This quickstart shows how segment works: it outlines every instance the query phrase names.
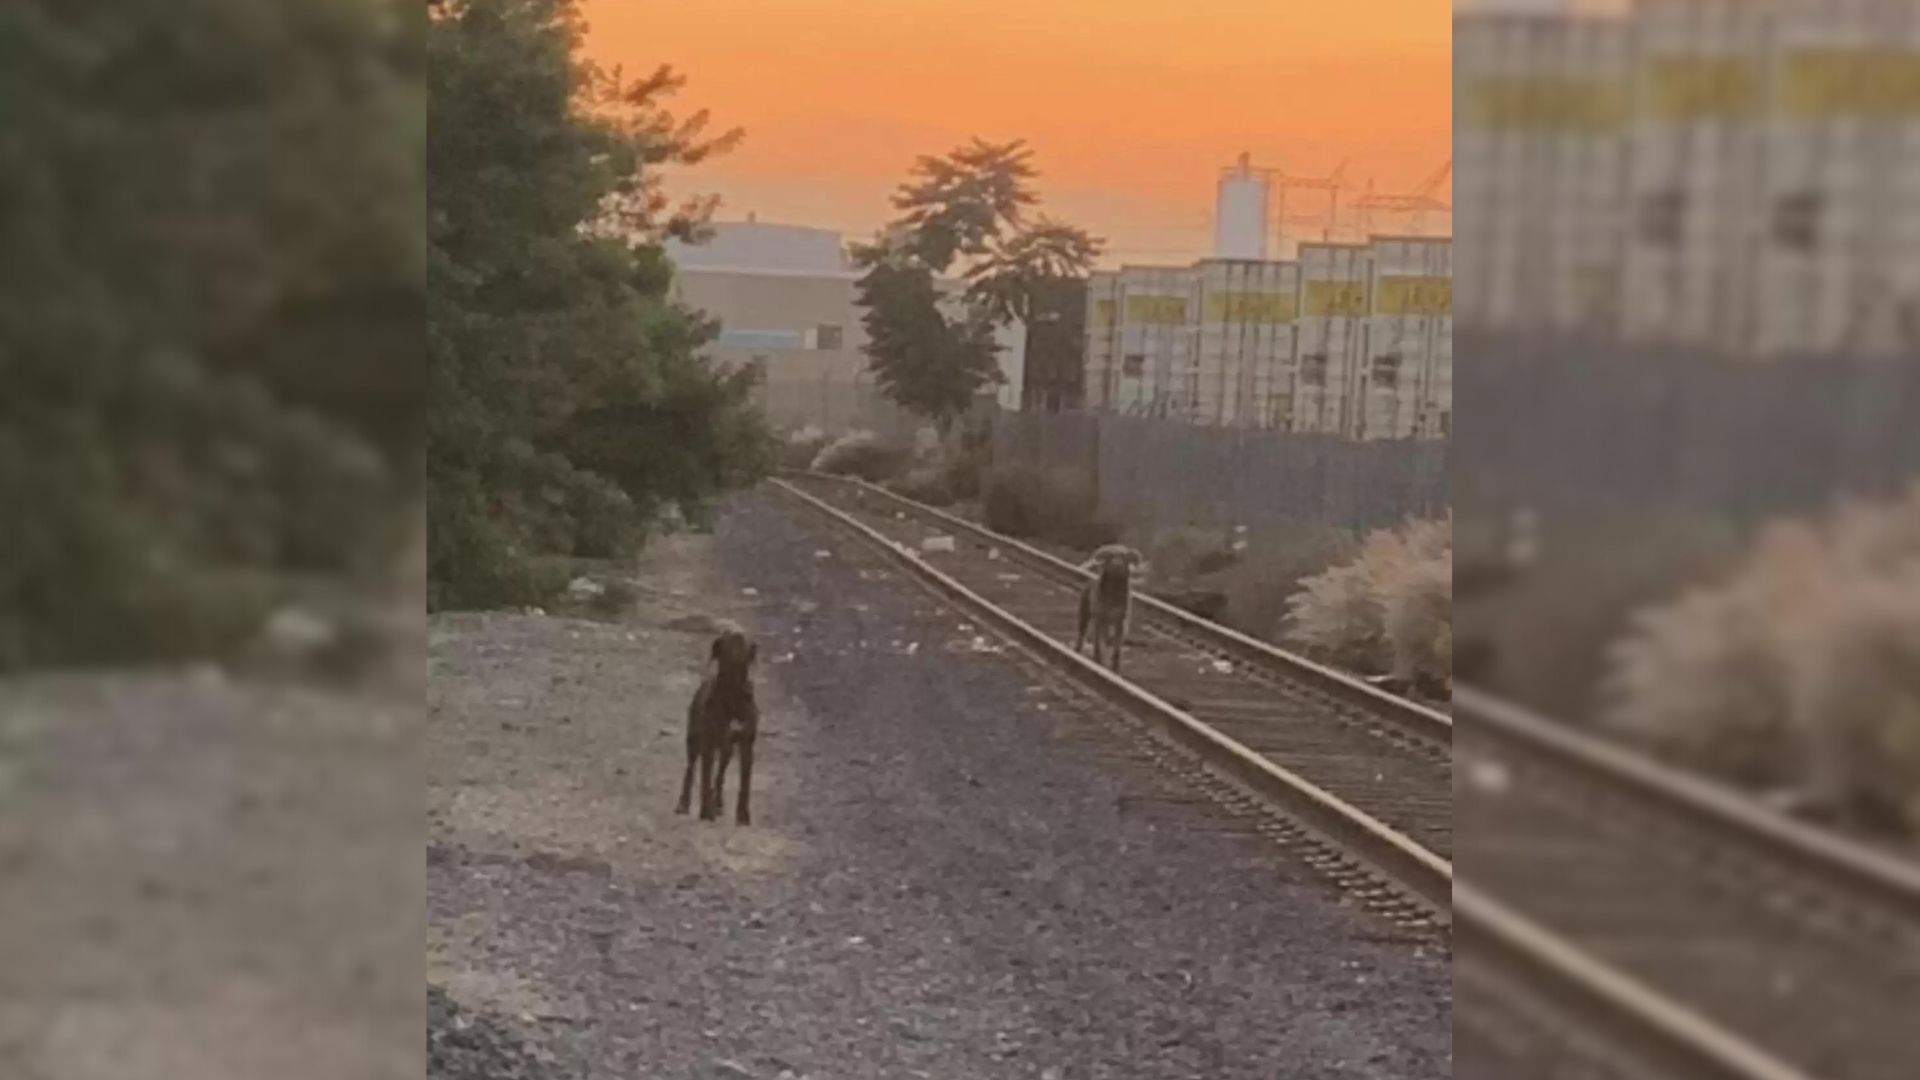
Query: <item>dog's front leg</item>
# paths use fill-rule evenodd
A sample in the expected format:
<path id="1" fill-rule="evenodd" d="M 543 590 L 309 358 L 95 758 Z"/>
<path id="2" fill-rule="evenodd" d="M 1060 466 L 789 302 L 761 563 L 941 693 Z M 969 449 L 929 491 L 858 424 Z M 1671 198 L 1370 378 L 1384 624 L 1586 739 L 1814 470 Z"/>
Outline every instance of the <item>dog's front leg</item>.
<path id="1" fill-rule="evenodd" d="M 679 814 L 686 814 L 689 809 L 690 798 L 699 756 L 698 740 L 691 737 L 687 740 L 687 754 L 682 786 L 675 812 Z"/>
<path id="2" fill-rule="evenodd" d="M 700 760 L 700 820 L 713 820 L 718 815 L 714 799 L 714 749 L 711 738 L 703 738 L 699 756 Z"/>
<path id="3" fill-rule="evenodd" d="M 724 786 L 726 773 L 733 755 L 732 734 L 728 732 L 719 735 L 717 740 L 719 744 L 717 748 L 718 760 L 714 776 L 714 806 L 713 819 L 717 821 L 724 812 L 725 804 Z"/>
<path id="4" fill-rule="evenodd" d="M 754 743 L 751 736 L 742 741 L 739 748 L 740 768 L 738 803 L 735 823 L 740 826 L 751 825 L 750 801 Z"/>
<path id="5" fill-rule="evenodd" d="M 1088 592 L 1083 591 L 1079 599 L 1077 633 L 1074 649 L 1076 654 L 1084 654 L 1091 617 Z M 1095 642 L 1097 663 L 1097 652 L 1098 642 L 1096 633 Z"/>

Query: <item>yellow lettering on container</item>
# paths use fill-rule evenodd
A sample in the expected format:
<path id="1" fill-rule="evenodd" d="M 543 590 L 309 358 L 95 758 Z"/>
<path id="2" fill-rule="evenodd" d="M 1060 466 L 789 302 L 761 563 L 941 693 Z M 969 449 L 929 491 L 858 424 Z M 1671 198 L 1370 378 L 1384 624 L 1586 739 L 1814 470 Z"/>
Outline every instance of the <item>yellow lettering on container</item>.
<path id="1" fill-rule="evenodd" d="M 1239 293 L 1211 294 L 1208 298 L 1208 314 L 1210 319 L 1223 322 L 1248 323 L 1283 323 L 1293 321 L 1298 300 L 1292 292 L 1267 292 L 1263 293 Z"/>
<path id="2" fill-rule="evenodd" d="M 1784 115 L 1802 119 L 1867 118 L 1891 119 L 1920 117 L 1920 51 L 1890 49 L 1817 49 L 1790 53 L 1783 62 L 1777 109 Z"/>
<path id="3" fill-rule="evenodd" d="M 1645 112 L 1656 118 L 1666 120 L 1728 119 L 1750 116 L 1758 110 L 1762 97 L 1762 82 L 1756 62 L 1740 58 L 1710 57 L 1664 57 L 1647 62 L 1642 72 Z"/>
<path id="4" fill-rule="evenodd" d="M 1426 276 L 1383 276 L 1378 281 L 1375 308 L 1377 314 L 1399 316 L 1441 316 L 1452 312 L 1452 282 L 1450 278 Z"/>
<path id="5" fill-rule="evenodd" d="M 1525 131 L 1600 134 L 1622 131 L 1628 114 L 1625 95 L 1620 87 L 1592 81 L 1543 76 L 1485 79 L 1466 88 L 1462 111 L 1463 127 L 1493 131 Z"/>
<path id="6" fill-rule="evenodd" d="M 1185 298 L 1164 296 L 1129 296 L 1126 301 L 1126 316 L 1129 323 L 1153 325 L 1184 325 L 1187 321 L 1187 306 Z"/>
<path id="7" fill-rule="evenodd" d="M 1302 314 L 1308 316 L 1360 316 L 1366 313 L 1366 289 L 1363 282 L 1310 282 L 1306 284 Z"/>

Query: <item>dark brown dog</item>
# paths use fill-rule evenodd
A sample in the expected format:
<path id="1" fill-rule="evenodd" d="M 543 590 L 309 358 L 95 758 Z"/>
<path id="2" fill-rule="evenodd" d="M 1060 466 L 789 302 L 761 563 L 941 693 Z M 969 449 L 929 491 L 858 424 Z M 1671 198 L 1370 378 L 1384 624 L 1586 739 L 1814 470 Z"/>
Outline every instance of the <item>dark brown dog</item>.
<path id="1" fill-rule="evenodd" d="M 676 813 L 687 813 L 697 766 L 700 780 L 700 819 L 717 820 L 724 805 L 724 778 L 729 762 L 737 751 L 740 761 L 740 782 L 736 819 L 737 825 L 750 825 L 751 782 L 754 744 L 757 733 L 758 712 L 748 671 L 757 655 L 757 647 L 739 630 L 726 630 L 712 644 L 708 670 L 689 707 L 686 744 L 687 762 Z"/>

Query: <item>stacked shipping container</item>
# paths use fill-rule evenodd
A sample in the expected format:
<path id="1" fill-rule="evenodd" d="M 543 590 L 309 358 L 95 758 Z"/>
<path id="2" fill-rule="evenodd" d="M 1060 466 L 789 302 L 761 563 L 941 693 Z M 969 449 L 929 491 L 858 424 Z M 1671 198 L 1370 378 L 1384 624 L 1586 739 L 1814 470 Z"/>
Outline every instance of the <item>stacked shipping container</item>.
<path id="1" fill-rule="evenodd" d="M 1370 245 L 1302 243 L 1298 262 L 1213 259 L 1180 269 L 1135 267 L 1094 275 L 1088 290 L 1086 386 L 1088 407 L 1125 414 L 1169 416 L 1200 424 L 1258 427 L 1368 438 L 1438 437 L 1447 433 L 1451 388 L 1451 244 L 1443 238 L 1380 238 Z"/>
<path id="2" fill-rule="evenodd" d="M 1765 354 L 1840 348 L 1869 353 L 1920 351 L 1920 4 L 1910 0 L 1781 0 L 1773 5 L 1766 66 L 1770 102 L 1762 133 L 1760 252 L 1755 265 L 1755 348 Z"/>
<path id="3" fill-rule="evenodd" d="M 1911 0 L 1639 0 L 1628 17 L 1612 21 L 1572 15 L 1462 15 L 1454 27 L 1459 104 L 1456 191 L 1464 318 L 1472 326 L 1501 329 L 1599 327 L 1631 340 L 1703 346 L 1746 357 L 1810 351 L 1908 355 L 1920 350 L 1920 5 Z"/>
<path id="4" fill-rule="evenodd" d="M 1358 434 L 1369 280 L 1369 249 L 1363 245 L 1302 242 L 1298 247 L 1301 287 L 1301 315 L 1296 356 L 1297 374 L 1292 431 Z"/>
<path id="5" fill-rule="evenodd" d="M 1751 341 L 1751 273 L 1755 238 L 1750 228 L 1759 194 L 1767 5 L 1750 0 L 1641 0 L 1634 17 L 1636 43 L 1626 199 L 1631 221 L 1624 268 L 1623 333 L 1629 339 L 1711 346 L 1738 351 Z"/>
<path id="6" fill-rule="evenodd" d="M 1366 330 L 1366 367 L 1362 372 L 1364 389 L 1357 433 L 1362 437 L 1435 437 L 1450 434 L 1452 365 L 1452 245 L 1448 240 L 1431 238 L 1375 238 L 1372 245 L 1370 301 Z"/>
<path id="7" fill-rule="evenodd" d="M 1562 328 L 1588 328 L 1617 318 L 1622 240 L 1622 197 L 1625 164 L 1626 76 L 1631 37 L 1622 20 L 1534 12 L 1487 14 L 1455 25 L 1457 160 L 1468 165 L 1455 171 L 1454 204 L 1463 318 L 1477 324 Z"/>

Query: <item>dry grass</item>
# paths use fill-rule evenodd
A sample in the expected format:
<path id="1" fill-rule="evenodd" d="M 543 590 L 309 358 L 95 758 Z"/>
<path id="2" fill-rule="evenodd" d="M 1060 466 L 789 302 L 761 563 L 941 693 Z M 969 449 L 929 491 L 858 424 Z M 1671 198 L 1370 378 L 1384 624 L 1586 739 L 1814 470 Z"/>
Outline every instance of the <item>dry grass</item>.
<path id="1" fill-rule="evenodd" d="M 794 469 L 809 469 L 830 440 L 826 432 L 814 425 L 808 425 L 785 433 L 781 438 L 778 458 L 780 467 Z"/>
<path id="2" fill-rule="evenodd" d="M 1920 832 L 1920 483 L 1903 498 L 1880 506 L 1849 504 L 1821 522 L 1786 522 L 1770 528 L 1726 579 L 1640 613 L 1611 653 L 1605 718 L 1610 725 L 1673 758 L 1753 787 L 1785 790 L 1860 827 Z"/>
<path id="3" fill-rule="evenodd" d="M 856 477 L 872 483 L 881 483 L 899 476 L 910 464 L 913 454 L 909 448 L 888 443 L 871 431 L 857 430 L 845 434 L 826 444 L 815 456 L 810 467 L 815 471 L 835 475 Z"/>

